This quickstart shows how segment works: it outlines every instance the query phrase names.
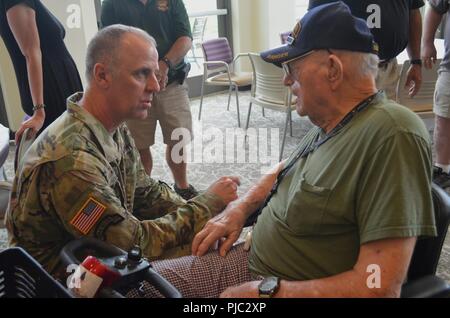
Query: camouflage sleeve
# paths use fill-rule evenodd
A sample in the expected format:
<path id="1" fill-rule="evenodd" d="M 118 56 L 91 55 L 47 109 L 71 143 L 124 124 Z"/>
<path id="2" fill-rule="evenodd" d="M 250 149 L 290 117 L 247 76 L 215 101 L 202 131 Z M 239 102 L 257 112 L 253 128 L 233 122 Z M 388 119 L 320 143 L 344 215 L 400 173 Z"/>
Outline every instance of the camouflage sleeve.
<path id="1" fill-rule="evenodd" d="M 73 170 L 66 172 L 59 177 L 52 186 L 49 192 L 47 202 L 53 206 L 59 220 L 64 229 L 75 237 L 89 236 L 104 240 L 125 250 L 129 250 L 133 245 L 138 245 L 142 248 L 144 255 L 152 259 L 158 258 L 166 251 L 174 247 L 190 243 L 194 234 L 200 230 L 211 216 L 209 211 L 202 201 L 185 203 L 171 208 L 164 216 L 151 220 L 141 221 L 125 208 L 113 189 L 107 182 L 103 181 L 100 173 L 94 174 L 90 171 Z"/>

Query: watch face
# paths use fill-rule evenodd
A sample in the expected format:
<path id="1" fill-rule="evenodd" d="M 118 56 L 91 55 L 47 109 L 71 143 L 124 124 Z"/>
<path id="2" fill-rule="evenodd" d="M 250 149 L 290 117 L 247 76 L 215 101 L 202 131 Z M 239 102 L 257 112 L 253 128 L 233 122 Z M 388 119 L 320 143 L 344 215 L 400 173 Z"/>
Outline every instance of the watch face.
<path id="1" fill-rule="evenodd" d="M 266 277 L 261 283 L 259 287 L 260 292 L 265 294 L 269 294 L 273 292 L 278 286 L 279 282 L 279 278 L 275 277 Z"/>

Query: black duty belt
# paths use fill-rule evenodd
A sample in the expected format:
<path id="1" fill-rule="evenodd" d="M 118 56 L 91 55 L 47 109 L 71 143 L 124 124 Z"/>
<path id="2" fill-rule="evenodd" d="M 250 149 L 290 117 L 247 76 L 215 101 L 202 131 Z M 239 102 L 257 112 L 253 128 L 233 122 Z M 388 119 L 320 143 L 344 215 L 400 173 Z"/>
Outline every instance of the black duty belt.
<path id="1" fill-rule="evenodd" d="M 385 60 L 381 60 L 378 65 L 379 68 L 383 68 L 387 67 L 387 65 L 393 60 L 391 59 L 387 59 Z"/>

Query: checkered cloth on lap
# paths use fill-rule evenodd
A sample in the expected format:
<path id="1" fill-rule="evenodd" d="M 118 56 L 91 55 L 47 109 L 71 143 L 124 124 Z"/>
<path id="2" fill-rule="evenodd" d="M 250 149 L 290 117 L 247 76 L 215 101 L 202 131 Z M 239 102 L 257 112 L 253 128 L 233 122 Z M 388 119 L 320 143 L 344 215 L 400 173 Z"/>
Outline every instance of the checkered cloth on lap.
<path id="1" fill-rule="evenodd" d="M 225 257 L 221 257 L 217 251 L 213 251 L 201 257 L 191 256 L 153 262 L 154 269 L 177 288 L 185 298 L 217 298 L 226 288 L 257 279 L 259 278 L 248 271 L 248 252 L 244 251 L 242 243 L 232 248 Z M 163 296 L 152 286 L 145 282 L 141 289 L 143 293 L 135 289 L 131 290 L 126 297 L 144 297 L 159 298 Z"/>

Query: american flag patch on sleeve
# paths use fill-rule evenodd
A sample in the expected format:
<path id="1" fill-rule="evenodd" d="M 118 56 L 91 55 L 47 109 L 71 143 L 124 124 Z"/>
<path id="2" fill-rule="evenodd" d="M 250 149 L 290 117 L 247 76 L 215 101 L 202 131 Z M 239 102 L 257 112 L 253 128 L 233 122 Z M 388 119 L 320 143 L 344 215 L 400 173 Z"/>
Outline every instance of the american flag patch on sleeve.
<path id="1" fill-rule="evenodd" d="M 76 229 L 85 235 L 89 232 L 99 219 L 106 210 L 106 206 L 91 197 L 90 197 L 83 206 L 76 214 L 70 222 Z"/>

